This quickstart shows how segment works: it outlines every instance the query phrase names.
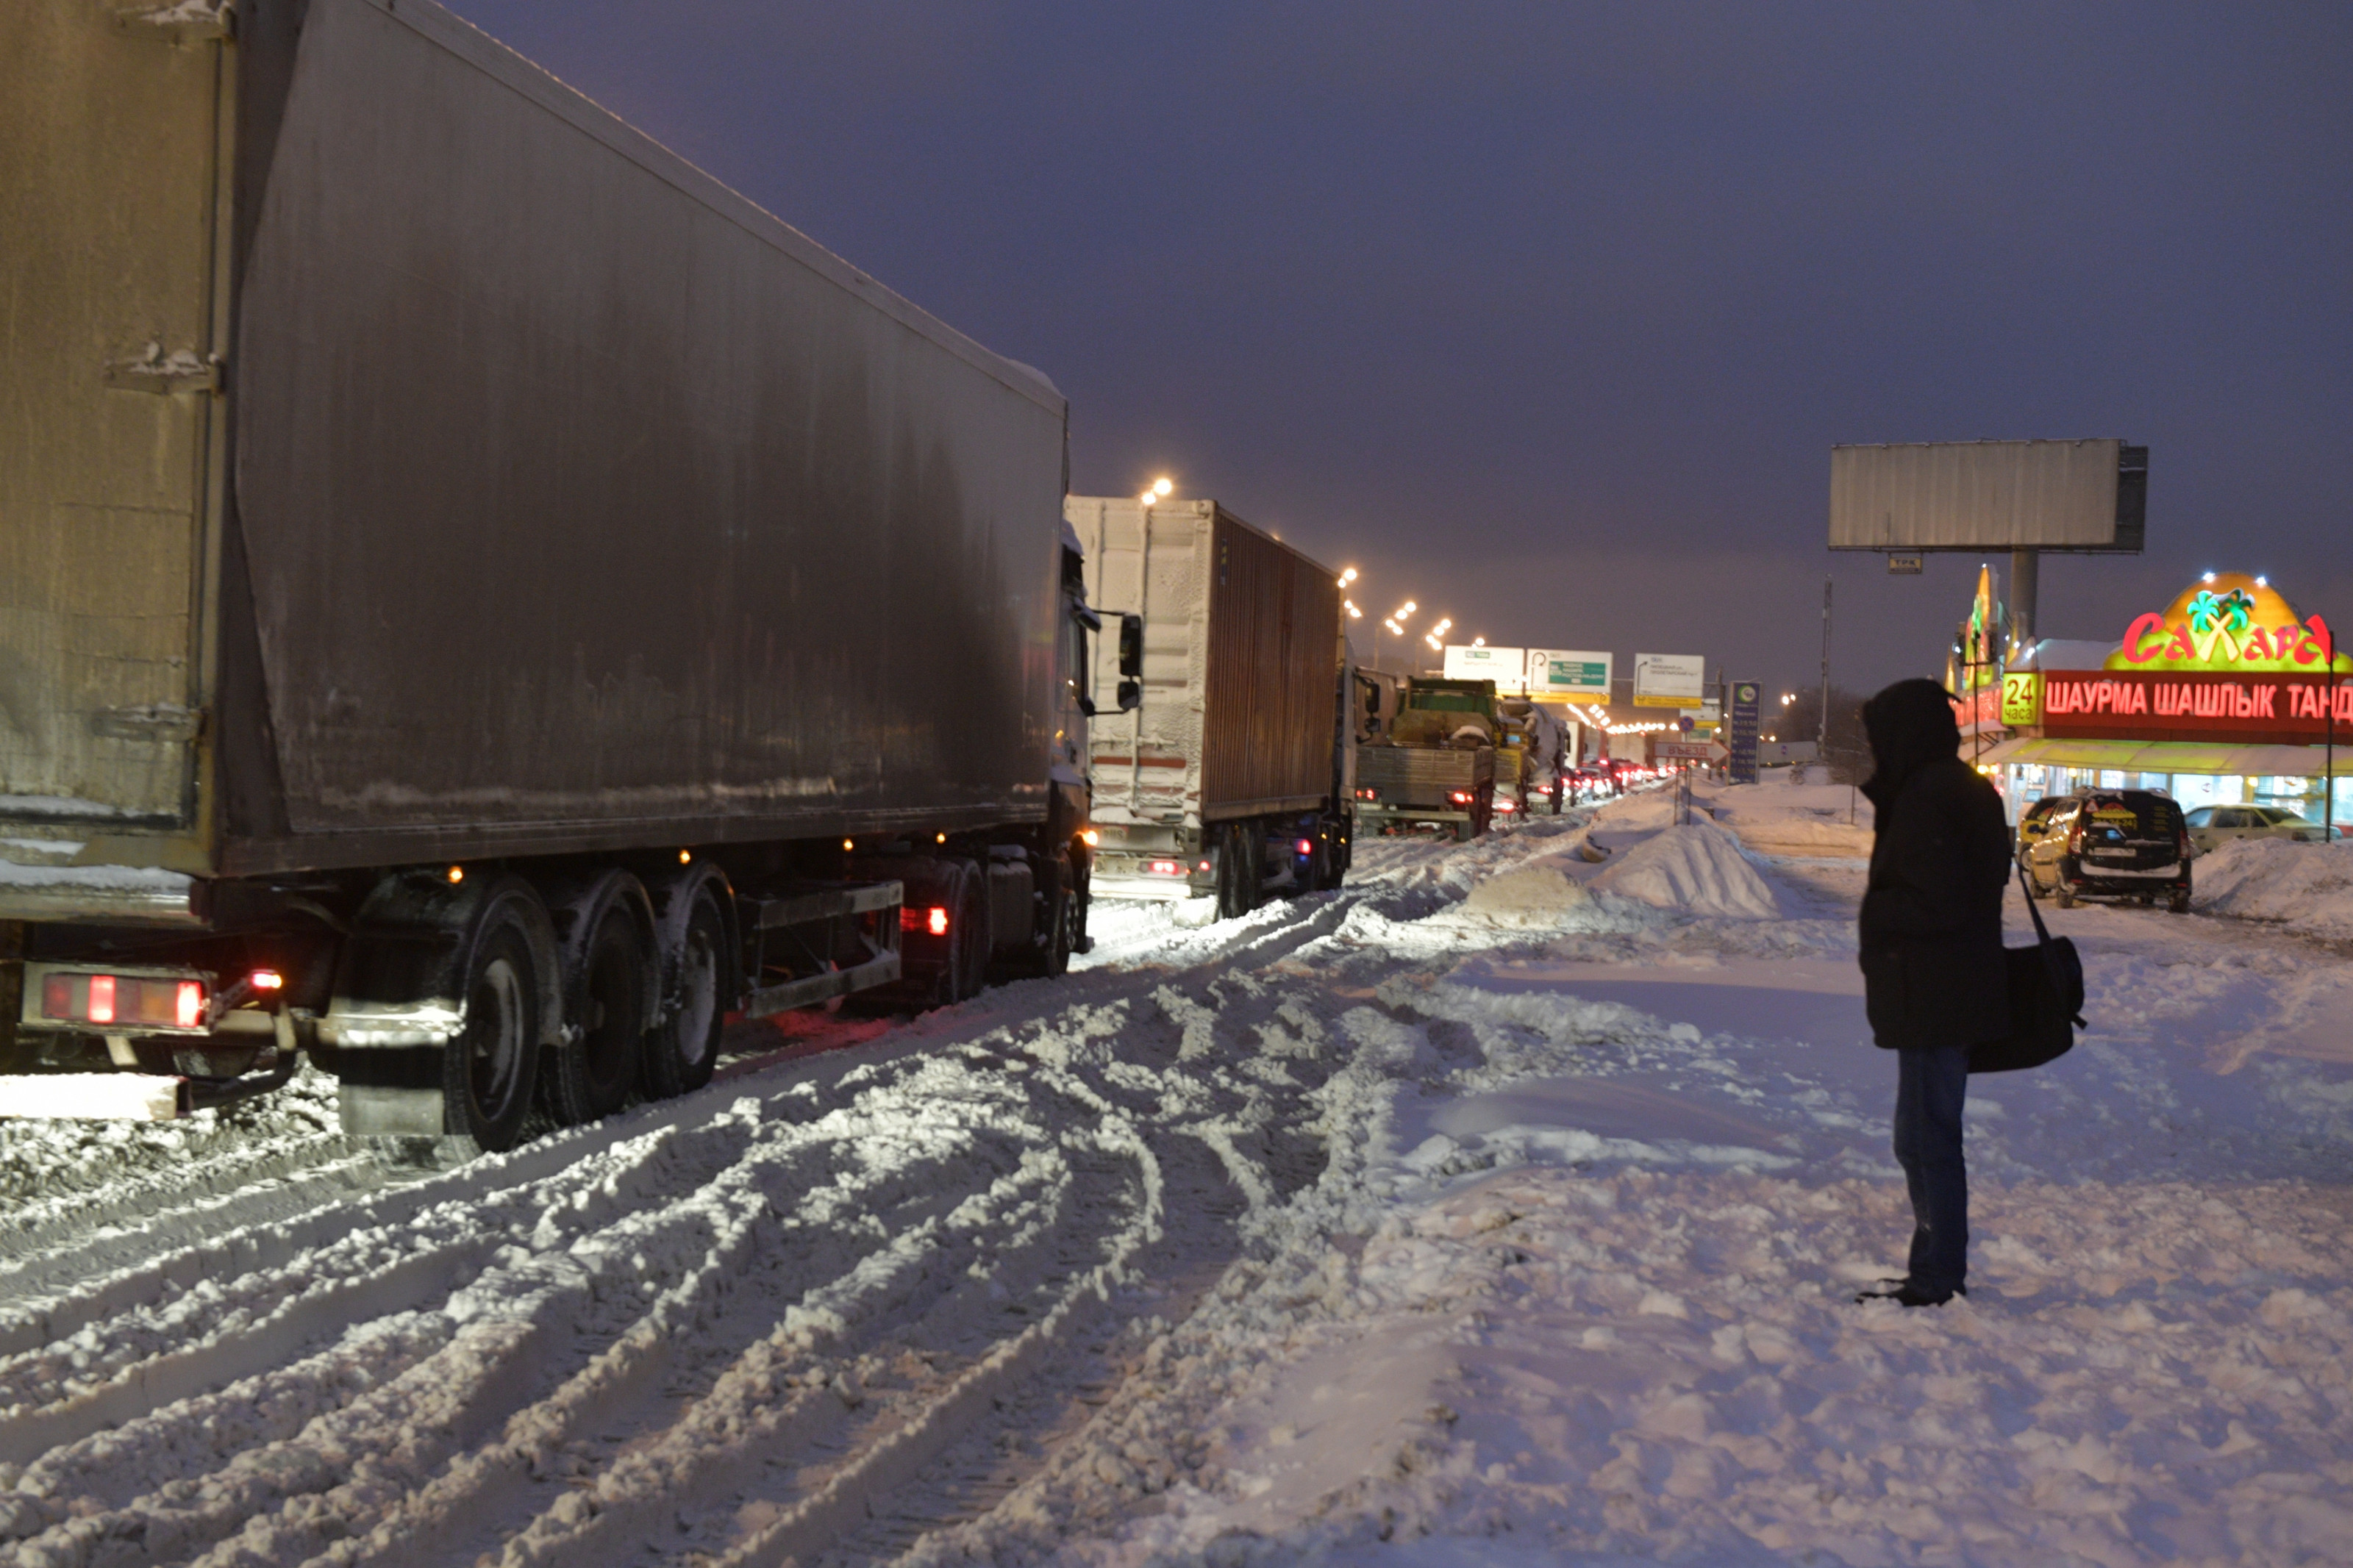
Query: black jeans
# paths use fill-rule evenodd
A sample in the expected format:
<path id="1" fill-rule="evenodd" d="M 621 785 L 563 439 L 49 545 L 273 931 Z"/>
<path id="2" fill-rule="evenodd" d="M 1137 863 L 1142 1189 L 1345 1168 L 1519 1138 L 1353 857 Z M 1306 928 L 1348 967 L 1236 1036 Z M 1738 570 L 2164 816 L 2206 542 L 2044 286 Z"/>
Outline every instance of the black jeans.
<path id="1" fill-rule="evenodd" d="M 1968 1234 L 1967 1184 L 1962 1143 L 1962 1113 L 1968 1079 L 1968 1048 L 1899 1049 L 1899 1084 L 1894 1120 L 1894 1152 L 1905 1171 L 1915 1221 L 1908 1264 L 1909 1279 L 1917 1289 L 1933 1293 L 1948 1292 L 1965 1284 Z"/>

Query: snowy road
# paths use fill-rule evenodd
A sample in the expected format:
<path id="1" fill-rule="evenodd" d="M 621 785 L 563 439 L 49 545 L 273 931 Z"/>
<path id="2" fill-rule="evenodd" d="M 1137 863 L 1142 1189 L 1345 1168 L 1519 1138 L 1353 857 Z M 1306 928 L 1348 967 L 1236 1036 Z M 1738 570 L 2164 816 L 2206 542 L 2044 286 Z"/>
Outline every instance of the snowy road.
<path id="1" fill-rule="evenodd" d="M 12 1206 L 0 1224 L 0 1535 L 20 1563 L 2093 1563 L 2353 1562 L 2352 966 L 2339 950 L 2241 921 L 2087 908 L 2055 917 L 2086 951 L 2094 1032 L 2053 1068 L 1973 1086 L 1970 1152 L 1978 1192 L 1972 1299 L 1931 1314 L 1852 1303 L 1854 1286 L 1895 1270 L 1907 1222 L 1884 1135 L 1893 1067 L 1865 1042 L 1850 931 L 1866 832 L 1795 791 L 1717 796 L 1723 822 L 1673 829 L 1655 796 L 1478 841 L 1366 846 L 1347 889 L 1196 929 L 1159 909 L 1102 909 L 1086 968 L 892 1027 L 804 1018 L 707 1092 L 447 1173 L 393 1166 L 341 1141 L 318 1089 L 178 1129 L 0 1132 Z"/>

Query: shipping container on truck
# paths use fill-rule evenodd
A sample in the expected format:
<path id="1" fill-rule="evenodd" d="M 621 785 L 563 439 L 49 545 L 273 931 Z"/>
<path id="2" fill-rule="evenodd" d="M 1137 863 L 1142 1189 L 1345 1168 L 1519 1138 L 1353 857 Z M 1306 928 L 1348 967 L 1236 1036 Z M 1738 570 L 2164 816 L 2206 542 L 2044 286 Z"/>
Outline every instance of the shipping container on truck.
<path id="1" fill-rule="evenodd" d="M 1069 498 L 1065 510 L 1084 556 L 1088 601 L 1104 615 L 1141 616 L 1140 701 L 1131 712 L 1098 718 L 1091 733 L 1095 890 L 1100 896 L 1162 900 L 1215 896 L 1220 915 L 1245 913 L 1269 896 L 1335 887 L 1347 867 L 1350 838 L 1344 753 L 1350 734 L 1340 706 L 1345 672 L 1341 596 L 1335 573 L 1212 500 Z M 1098 690 L 1116 678 L 1109 637 L 1099 647 Z"/>
<path id="2" fill-rule="evenodd" d="M 708 1080 L 723 1020 L 875 990 L 913 1005 L 967 995 L 993 971 L 1058 971 L 1085 937 L 1085 640 L 1093 623 L 1064 521 L 1067 405 L 1047 379 L 955 331 L 427 0 L 323 0 L 262 5 L 12 0 L 0 73 L 0 211 L 11 302 L 0 323 L 0 1110 L 169 1115 L 272 1088 L 306 1055 L 341 1078 L 346 1128 L 510 1145 L 536 1116 L 574 1121 Z"/>

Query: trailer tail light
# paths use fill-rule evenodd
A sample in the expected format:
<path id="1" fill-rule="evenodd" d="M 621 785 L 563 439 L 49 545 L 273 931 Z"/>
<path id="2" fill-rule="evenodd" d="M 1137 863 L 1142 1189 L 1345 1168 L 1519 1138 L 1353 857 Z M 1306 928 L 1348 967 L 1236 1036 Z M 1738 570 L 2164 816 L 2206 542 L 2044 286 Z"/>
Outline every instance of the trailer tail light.
<path id="1" fill-rule="evenodd" d="M 1454 804 L 1467 805 L 1471 804 L 1472 797 L 1468 792 L 1459 791 L 1451 792 L 1450 798 Z"/>
<path id="2" fill-rule="evenodd" d="M 1198 862 L 1198 871 L 1206 873 L 1211 870 L 1211 862 L 1207 859 L 1203 859 Z"/>
<path id="3" fill-rule="evenodd" d="M 43 977 L 40 1013 L 43 1019 L 127 1029 L 156 1028 L 195 1030 L 206 1026 L 207 990 L 202 980 L 121 976 L 100 973 L 52 973 Z"/>
<path id="4" fill-rule="evenodd" d="M 1378 794 L 1377 787 L 1358 787 L 1355 792 L 1356 798 L 1362 801 L 1377 801 Z"/>
<path id="5" fill-rule="evenodd" d="M 900 924 L 903 932 L 926 932 L 933 936 L 945 936 L 950 926 L 949 910 L 943 906 L 930 906 L 927 910 L 902 905 Z"/>
<path id="6" fill-rule="evenodd" d="M 263 969 L 253 972 L 249 978 L 249 984 L 255 991 L 277 991 L 282 989 L 284 983 L 282 974 L 273 970 Z"/>
<path id="7" fill-rule="evenodd" d="M 1150 874 L 1175 876 L 1185 875 L 1185 868 L 1181 863 L 1171 859 L 1156 859 L 1148 863 L 1147 869 Z"/>
<path id="8" fill-rule="evenodd" d="M 1310 839 L 1303 837 L 1296 841 L 1295 847 L 1296 855 L 1303 858 L 1311 856 L 1314 848 L 1313 843 Z"/>

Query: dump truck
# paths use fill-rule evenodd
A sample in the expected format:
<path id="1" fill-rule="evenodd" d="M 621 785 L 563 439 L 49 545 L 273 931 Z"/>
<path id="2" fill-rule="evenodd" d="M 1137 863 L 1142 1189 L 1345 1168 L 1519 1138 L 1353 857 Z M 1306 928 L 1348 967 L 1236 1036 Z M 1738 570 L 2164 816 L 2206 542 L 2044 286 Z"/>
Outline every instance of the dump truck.
<path id="1" fill-rule="evenodd" d="M 1134 706 L 1092 726 L 1092 887 L 1101 896 L 1162 900 L 1213 896 L 1219 916 L 1241 915 L 1271 896 L 1336 887 L 1350 860 L 1351 829 L 1345 770 L 1350 735 L 1342 702 L 1345 667 L 1341 593 L 1334 572 L 1210 500 L 1072 498 L 1065 505 L 1085 563 L 1087 601 L 1102 614 L 1139 621 L 1140 656 L 1115 668 L 1112 638 L 1099 641 L 1097 689 L 1130 679 Z"/>
<path id="2" fill-rule="evenodd" d="M 450 1138 L 480 1150 L 709 1080 L 723 1020 L 869 993 L 911 1006 L 965 997 L 997 973 L 1058 972 L 1086 938 L 1086 729 L 1095 618 L 1062 516 L 1068 407 L 1048 379 L 953 330 L 427 0 L 141 4 L 19 4 L 0 72 L 0 201 L 12 301 L 0 325 L 0 1111 L 166 1117 L 270 1090 L 309 1060 L 337 1077 L 347 1131 Z"/>
<path id="3" fill-rule="evenodd" d="M 1359 749 L 1355 760 L 1354 814 L 1357 830 L 1367 835 L 1425 827 L 1439 827 L 1465 841 L 1487 831 L 1492 820 L 1498 780 L 1498 722 L 1494 681 L 1414 678 L 1406 682 L 1399 709 L 1383 738 Z"/>

